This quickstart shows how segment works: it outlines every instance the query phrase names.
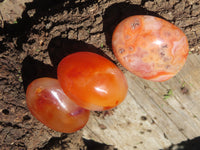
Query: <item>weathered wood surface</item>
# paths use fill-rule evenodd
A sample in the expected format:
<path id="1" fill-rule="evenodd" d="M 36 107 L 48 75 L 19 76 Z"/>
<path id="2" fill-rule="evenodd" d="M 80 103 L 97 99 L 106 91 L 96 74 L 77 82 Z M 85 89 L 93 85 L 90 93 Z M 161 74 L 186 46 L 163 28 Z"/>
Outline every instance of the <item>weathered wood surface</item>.
<path id="1" fill-rule="evenodd" d="M 116 146 L 120 150 L 131 150 L 136 148 L 144 150 L 148 149 L 155 150 L 161 149 L 188 139 L 200 136 L 200 91 L 199 93 L 200 85 L 200 56 L 191 54 L 182 70 L 173 78 L 165 82 L 160 83 L 143 80 L 135 76 L 128 72 L 125 74 L 127 78 L 129 86 L 128 94 L 124 102 L 116 109 L 112 115 L 101 118 L 92 115 L 88 123 L 83 132 L 85 138 L 96 140 L 96 141 Z M 169 96 L 164 100 L 164 96 L 170 88 L 171 92 Z"/>

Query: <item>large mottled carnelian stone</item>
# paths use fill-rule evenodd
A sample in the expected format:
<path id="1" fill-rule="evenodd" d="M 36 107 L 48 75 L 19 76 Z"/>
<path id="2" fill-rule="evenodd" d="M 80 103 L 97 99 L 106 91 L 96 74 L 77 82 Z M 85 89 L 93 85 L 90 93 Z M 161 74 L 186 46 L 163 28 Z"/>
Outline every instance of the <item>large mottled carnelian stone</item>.
<path id="1" fill-rule="evenodd" d="M 120 22 L 114 31 L 112 39 L 112 45 L 114 53 L 117 58 L 122 65 L 128 70 L 134 74 L 140 77 L 148 80 L 157 81 L 164 81 L 169 79 L 178 73 L 181 69 L 185 63 L 189 50 L 187 38 L 183 32 L 179 28 L 165 20 L 153 16 L 143 15 L 138 15 L 129 17 Z"/>

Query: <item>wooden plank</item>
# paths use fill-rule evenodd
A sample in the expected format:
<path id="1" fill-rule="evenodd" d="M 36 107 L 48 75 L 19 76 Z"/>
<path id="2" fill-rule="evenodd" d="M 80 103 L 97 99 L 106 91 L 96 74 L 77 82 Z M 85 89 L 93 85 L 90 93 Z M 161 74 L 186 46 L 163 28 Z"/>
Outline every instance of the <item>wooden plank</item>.
<path id="1" fill-rule="evenodd" d="M 129 82 L 129 87 L 130 91 L 139 105 L 143 108 L 161 129 L 168 139 L 173 143 L 177 143 L 181 141 L 182 140 L 186 140 L 186 137 L 180 132 L 178 128 L 163 110 L 164 108 L 169 109 L 162 97 L 166 89 L 164 90 L 157 86 L 161 83 L 142 80 L 138 78 L 133 76 L 132 74 L 128 73 L 127 78 Z M 153 92 L 156 91 L 161 94 L 159 95 L 157 95 Z M 152 88 L 151 90 L 152 91 L 146 90 L 153 86 L 153 90 Z"/>
<path id="2" fill-rule="evenodd" d="M 179 74 L 176 77 L 183 86 L 184 83 L 184 85 L 189 91 L 189 93 L 184 95 L 177 91 L 175 91 L 175 94 L 177 99 L 184 107 L 188 111 L 192 113 L 194 117 L 200 120 L 200 90 L 199 92 L 200 86 L 200 55 L 190 55 L 186 64 Z M 174 85 L 177 87 L 178 83 L 177 85 Z"/>
<path id="3" fill-rule="evenodd" d="M 92 115 L 86 127 L 83 132 L 84 133 L 84 137 L 88 139 L 92 139 L 99 142 L 105 143 L 109 145 L 113 145 L 117 148 L 121 150 L 134 149 L 132 148 L 137 147 L 139 149 L 148 149 L 150 144 L 151 145 L 151 149 L 157 149 L 169 146 L 171 144 L 169 140 L 165 138 L 164 134 L 163 133 L 154 122 L 148 115 L 134 100 L 131 94 L 129 92 L 126 98 L 126 99 L 118 108 L 114 110 L 113 115 L 107 116 L 104 118 L 100 118 L 94 115 Z M 102 130 L 100 126 L 104 125 L 107 128 Z"/>
<path id="4" fill-rule="evenodd" d="M 187 60 L 186 64 L 176 77 L 173 78 L 168 81 L 160 83 L 156 82 L 153 82 L 141 79 L 128 72 L 125 73 L 129 86 L 129 92 L 124 102 L 114 110 L 114 114 L 103 118 L 93 115 L 91 117 L 85 129 L 83 129 L 84 137 L 88 139 L 92 139 L 110 145 L 114 145 L 121 150 L 137 148 L 140 149 L 161 149 L 167 147 L 171 144 L 175 144 L 185 140 L 200 136 L 200 94 L 199 90 L 200 86 L 200 66 L 199 68 L 200 60 L 200 56 L 196 55 L 190 55 Z M 170 88 L 173 94 L 164 100 L 164 96 Z M 142 119 L 147 118 L 147 121 L 142 121 Z M 180 90 L 184 87 L 185 91 Z M 189 89 L 188 94 L 186 89 Z"/>

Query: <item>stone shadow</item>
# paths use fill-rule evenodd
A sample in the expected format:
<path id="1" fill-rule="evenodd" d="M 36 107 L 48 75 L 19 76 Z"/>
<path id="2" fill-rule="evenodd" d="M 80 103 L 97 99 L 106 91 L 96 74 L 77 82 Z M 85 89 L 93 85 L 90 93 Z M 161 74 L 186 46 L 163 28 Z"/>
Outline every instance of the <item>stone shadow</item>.
<path id="1" fill-rule="evenodd" d="M 106 38 L 106 44 L 110 47 L 108 48 L 112 49 L 112 35 L 115 28 L 122 20 L 130 16 L 137 15 L 149 15 L 158 17 L 163 19 L 165 19 L 156 13 L 148 10 L 144 8 L 139 5 L 135 5 L 123 2 L 122 3 L 118 3 L 114 4 L 107 8 L 103 17 L 103 30 L 105 34 Z"/>
<path id="2" fill-rule="evenodd" d="M 70 54 L 77 52 L 85 51 L 90 52 L 96 53 L 110 60 L 111 60 L 108 56 L 104 54 L 104 53 L 101 49 L 97 48 L 94 46 L 90 44 L 84 43 L 86 42 L 76 40 L 74 39 L 70 39 L 58 37 L 56 37 L 51 40 L 48 46 L 48 48 L 47 50 L 49 53 L 50 58 L 53 65 L 56 68 L 58 64 L 61 60 L 61 59 Z"/>

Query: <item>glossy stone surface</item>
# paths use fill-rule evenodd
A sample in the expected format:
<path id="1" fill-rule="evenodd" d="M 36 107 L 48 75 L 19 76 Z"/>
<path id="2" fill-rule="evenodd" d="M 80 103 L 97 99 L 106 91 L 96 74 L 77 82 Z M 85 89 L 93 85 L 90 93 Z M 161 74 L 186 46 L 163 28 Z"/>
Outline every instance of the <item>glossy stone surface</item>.
<path id="1" fill-rule="evenodd" d="M 164 81 L 169 79 L 178 73 L 181 69 L 185 63 L 189 50 L 187 38 L 183 32 L 179 28 L 172 24 L 162 19 L 156 17 L 145 15 L 138 15 L 129 17 L 120 22 L 114 31 L 112 39 L 112 45 L 114 53 L 117 58 L 122 65 L 128 70 L 134 74 L 140 77 L 148 80 L 157 81 Z"/>
<path id="2" fill-rule="evenodd" d="M 80 107 L 70 100 L 65 94 L 61 88 L 59 83 L 57 79 L 49 78 L 44 77 L 46 78 L 40 78 L 33 81 L 28 87 L 26 93 L 26 101 L 29 109 L 34 117 L 38 118 L 37 119 L 48 127 L 52 129 L 60 132 L 69 133 L 74 132 L 82 128 L 87 122 L 88 121 L 90 112 Z"/>
<path id="3" fill-rule="evenodd" d="M 107 59 L 97 54 L 89 52 L 78 52 L 67 56 L 59 63 L 57 72 L 59 81 L 63 90 L 69 97 L 72 100 L 78 105 L 89 110 L 100 111 L 110 109 L 118 105 L 125 99 L 127 92 L 128 88 L 126 78 L 116 65 Z"/>

